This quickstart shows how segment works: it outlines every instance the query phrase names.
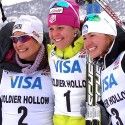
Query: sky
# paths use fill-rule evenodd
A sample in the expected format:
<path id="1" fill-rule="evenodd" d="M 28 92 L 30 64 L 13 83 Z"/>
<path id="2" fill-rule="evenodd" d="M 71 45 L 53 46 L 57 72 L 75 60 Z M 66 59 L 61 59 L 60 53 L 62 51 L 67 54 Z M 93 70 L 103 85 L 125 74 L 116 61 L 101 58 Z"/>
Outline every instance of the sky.
<path id="1" fill-rule="evenodd" d="M 26 1 L 28 2 L 33 0 L 2 0 L 2 5 L 4 6 L 8 6 L 14 4 Z M 0 1 L 1 1 L 1 0 L 0 0 Z"/>

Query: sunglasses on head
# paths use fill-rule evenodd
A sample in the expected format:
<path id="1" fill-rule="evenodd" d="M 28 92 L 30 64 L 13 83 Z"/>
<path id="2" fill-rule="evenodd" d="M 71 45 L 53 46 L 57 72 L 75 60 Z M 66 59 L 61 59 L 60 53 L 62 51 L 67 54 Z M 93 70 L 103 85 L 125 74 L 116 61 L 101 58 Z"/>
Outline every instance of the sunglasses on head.
<path id="1" fill-rule="evenodd" d="M 52 2 L 49 8 L 50 9 L 54 7 L 54 6 L 66 8 L 71 7 L 73 11 L 74 11 L 78 18 L 79 18 L 79 16 L 73 6 L 68 2 L 64 0 L 60 0 Z"/>
<path id="2" fill-rule="evenodd" d="M 14 44 L 15 42 L 15 45 L 18 41 L 22 43 L 24 43 L 28 41 L 32 38 L 32 36 L 26 35 L 22 35 L 20 36 L 11 36 L 11 38 Z"/>
<path id="3" fill-rule="evenodd" d="M 69 7 L 69 3 L 68 2 L 64 0 L 59 0 L 61 1 L 56 1 L 52 2 L 49 8 L 50 9 L 54 7 L 55 6 L 68 8 Z"/>
<path id="4" fill-rule="evenodd" d="M 94 14 L 89 14 L 85 17 L 85 21 L 96 21 L 97 22 L 101 20 L 102 19 L 98 16 L 100 15 Z"/>

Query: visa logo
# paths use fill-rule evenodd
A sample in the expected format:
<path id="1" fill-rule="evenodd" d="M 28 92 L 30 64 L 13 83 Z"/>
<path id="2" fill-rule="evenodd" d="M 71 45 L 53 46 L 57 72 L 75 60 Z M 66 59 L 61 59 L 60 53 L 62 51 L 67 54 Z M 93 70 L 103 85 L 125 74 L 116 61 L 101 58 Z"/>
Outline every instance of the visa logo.
<path id="1" fill-rule="evenodd" d="M 113 87 L 114 86 L 118 85 L 118 83 L 117 83 L 113 74 L 113 73 L 109 75 L 111 76 L 106 76 L 102 81 L 102 92 L 103 92 Z"/>
<path id="2" fill-rule="evenodd" d="M 79 61 L 77 60 L 74 61 L 73 64 L 69 61 L 62 61 L 58 60 L 55 64 L 55 66 L 56 72 L 65 73 L 72 73 L 77 72 L 81 73 L 82 72 L 80 66 Z"/>
<path id="3" fill-rule="evenodd" d="M 11 88 L 20 88 L 29 89 L 27 88 L 36 89 L 34 88 L 42 89 L 42 87 L 41 78 L 39 77 L 35 78 L 37 79 L 32 79 L 32 77 L 17 76 L 16 76 L 15 79 L 12 77 L 11 78 Z"/>

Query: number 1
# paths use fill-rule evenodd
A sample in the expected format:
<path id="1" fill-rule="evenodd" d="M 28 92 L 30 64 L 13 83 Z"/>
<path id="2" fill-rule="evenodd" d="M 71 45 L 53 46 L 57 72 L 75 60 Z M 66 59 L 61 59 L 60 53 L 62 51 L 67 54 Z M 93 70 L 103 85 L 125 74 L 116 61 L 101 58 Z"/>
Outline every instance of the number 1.
<path id="1" fill-rule="evenodd" d="M 71 112 L 70 101 L 70 92 L 72 91 L 68 90 L 65 94 L 64 92 L 64 98 L 66 95 L 66 99 L 67 111 L 70 112 Z"/>

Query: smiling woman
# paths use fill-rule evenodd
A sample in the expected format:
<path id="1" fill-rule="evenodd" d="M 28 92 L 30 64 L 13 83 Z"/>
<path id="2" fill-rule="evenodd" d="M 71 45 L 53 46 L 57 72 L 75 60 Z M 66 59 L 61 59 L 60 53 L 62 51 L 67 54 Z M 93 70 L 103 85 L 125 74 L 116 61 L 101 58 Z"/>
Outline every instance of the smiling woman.
<path id="1" fill-rule="evenodd" d="M 46 48 L 45 41 L 43 38 L 43 25 L 42 23 L 37 17 L 28 15 L 21 15 L 16 21 L 13 26 L 11 39 L 9 39 L 12 44 L 13 53 L 12 54 L 9 47 L 9 49 L 0 63 L 1 80 L 0 83 L 0 94 L 2 106 L 1 110 L 2 112 L 2 124 L 0 125 L 8 125 L 8 121 L 10 125 L 17 125 L 26 124 L 35 125 L 33 124 L 40 125 L 51 125 L 53 124 L 52 120 L 54 103 L 54 98 L 52 88 L 52 84 L 50 76 L 48 63 L 47 56 L 47 52 Z M 13 60 L 9 60 L 7 55 L 12 55 L 13 56 Z M 5 67 L 7 62 L 8 66 L 6 70 Z M 2 68 L 1 63 L 4 63 Z M 15 67 L 13 69 L 9 67 L 13 67 L 11 66 Z M 16 70 L 15 66 L 19 68 Z"/>
<path id="2" fill-rule="evenodd" d="M 124 119 L 125 113 L 125 107 L 123 106 L 125 103 L 125 86 L 124 82 L 125 78 L 125 52 L 124 45 L 125 39 L 124 41 L 125 36 L 125 32 L 117 30 L 116 24 L 112 18 L 104 12 L 99 13 L 96 17 L 100 17 L 100 20 L 95 20 L 94 15 L 92 16 L 91 14 L 91 20 L 89 19 L 90 15 L 87 16 L 88 19 L 86 21 L 83 26 L 82 30 L 82 34 L 85 41 L 85 46 L 88 51 L 88 53 L 94 60 L 93 64 L 96 65 L 103 66 L 99 68 L 101 68 L 101 75 L 97 75 L 100 77 L 101 91 L 101 98 L 108 113 L 109 113 L 111 121 L 110 121 L 112 125 L 117 125 L 115 124 L 124 125 L 125 123 L 125 117 Z"/>
<path id="3" fill-rule="evenodd" d="M 62 0 L 58 1 L 54 1 L 50 6 L 49 9 L 48 21 L 49 35 L 51 42 L 52 43 L 48 45 L 49 61 L 51 71 L 51 75 L 52 79 L 54 92 L 55 96 L 55 108 L 53 120 L 54 121 L 54 125 L 85 125 L 85 120 L 80 113 L 80 105 L 83 100 L 85 100 L 85 72 L 86 68 L 85 65 L 86 61 L 84 51 L 82 54 L 82 49 L 84 49 L 84 42 L 81 35 L 80 34 L 80 27 L 79 10 L 79 6 L 72 0 Z"/>

